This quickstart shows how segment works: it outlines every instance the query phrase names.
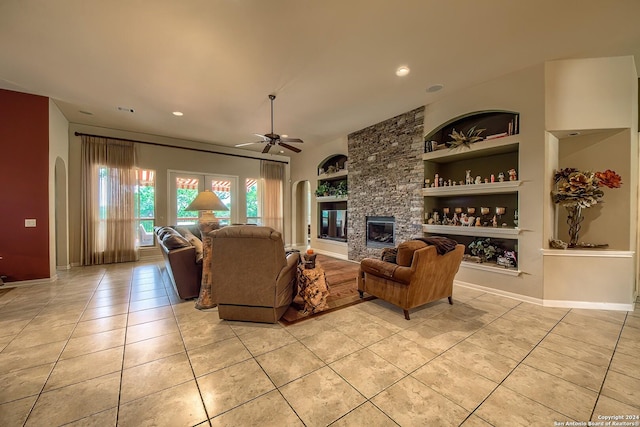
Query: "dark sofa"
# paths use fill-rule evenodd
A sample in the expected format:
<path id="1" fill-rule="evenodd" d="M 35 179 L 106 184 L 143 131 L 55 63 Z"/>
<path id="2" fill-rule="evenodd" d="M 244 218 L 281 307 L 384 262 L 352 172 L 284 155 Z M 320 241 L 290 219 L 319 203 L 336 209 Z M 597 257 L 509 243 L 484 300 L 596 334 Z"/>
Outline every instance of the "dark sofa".
<path id="1" fill-rule="evenodd" d="M 197 226 L 185 226 L 179 227 L 159 226 L 154 228 L 161 251 L 163 255 L 167 274 L 177 292 L 178 296 L 182 299 L 191 299 L 199 296 L 202 274 L 203 246 Z"/>

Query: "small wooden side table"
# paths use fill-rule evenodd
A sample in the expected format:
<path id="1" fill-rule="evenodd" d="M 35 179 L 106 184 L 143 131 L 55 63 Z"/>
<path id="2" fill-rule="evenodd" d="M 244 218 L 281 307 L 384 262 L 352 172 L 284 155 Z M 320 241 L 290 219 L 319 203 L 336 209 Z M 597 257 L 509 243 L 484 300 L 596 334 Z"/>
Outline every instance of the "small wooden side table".
<path id="1" fill-rule="evenodd" d="M 297 274 L 298 292 L 294 299 L 294 303 L 304 306 L 303 313 L 316 313 L 324 310 L 328 308 L 326 301 L 329 294 L 329 290 L 324 270 L 316 260 L 315 268 L 311 269 L 305 269 L 303 263 L 297 265 Z"/>

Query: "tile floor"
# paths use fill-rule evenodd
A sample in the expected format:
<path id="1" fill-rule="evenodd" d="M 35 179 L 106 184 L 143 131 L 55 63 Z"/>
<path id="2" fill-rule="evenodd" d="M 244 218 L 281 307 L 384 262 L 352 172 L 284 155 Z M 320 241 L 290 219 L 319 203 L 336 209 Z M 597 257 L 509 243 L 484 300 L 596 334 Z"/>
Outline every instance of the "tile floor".
<path id="1" fill-rule="evenodd" d="M 50 285 L 22 286 L 0 297 L 0 426 L 297 426 L 552 426 L 573 421 L 604 421 L 600 416 L 640 416 L 640 306 L 633 313 L 546 308 L 456 286 L 453 307 L 443 301 L 412 311 L 412 321 L 405 321 L 401 311 L 380 301 L 371 301 L 290 326 L 220 321 L 215 309 L 205 312 L 194 309 L 194 301 L 181 301 L 164 283 L 157 262 L 75 269 L 61 273 L 58 281 Z"/>

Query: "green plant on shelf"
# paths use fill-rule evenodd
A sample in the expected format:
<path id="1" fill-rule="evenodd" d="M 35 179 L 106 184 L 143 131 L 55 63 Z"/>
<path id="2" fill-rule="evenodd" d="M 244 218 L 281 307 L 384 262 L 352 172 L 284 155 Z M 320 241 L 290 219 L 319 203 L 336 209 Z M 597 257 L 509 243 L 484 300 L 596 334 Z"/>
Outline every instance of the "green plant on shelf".
<path id="1" fill-rule="evenodd" d="M 479 257 L 481 262 L 489 261 L 497 256 L 501 252 L 500 248 L 492 243 L 490 238 L 485 238 L 483 239 L 477 239 L 470 243 L 468 247 L 472 255 Z"/>
<path id="2" fill-rule="evenodd" d="M 344 181 L 340 181 L 336 187 L 335 190 L 335 195 L 338 196 L 346 196 L 348 193 L 348 189 L 347 182 L 346 180 Z"/>
<path id="3" fill-rule="evenodd" d="M 316 197 L 320 197 L 332 195 L 332 191 L 334 190 L 330 185 L 329 183 L 325 182 L 320 182 L 315 192 Z"/>

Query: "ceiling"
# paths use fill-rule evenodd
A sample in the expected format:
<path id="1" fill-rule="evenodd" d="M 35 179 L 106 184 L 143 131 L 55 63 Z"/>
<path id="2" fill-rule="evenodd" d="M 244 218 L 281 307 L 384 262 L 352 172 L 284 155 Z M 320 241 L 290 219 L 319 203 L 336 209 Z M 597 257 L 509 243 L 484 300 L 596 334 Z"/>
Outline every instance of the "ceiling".
<path id="1" fill-rule="evenodd" d="M 52 97 L 70 122 L 230 146 L 259 139 L 252 134 L 270 131 L 269 93 L 277 95 L 274 105 L 275 132 L 305 139 L 302 148 L 327 142 L 362 128 L 461 91 L 465 88 L 548 60 L 586 57 L 634 55 L 640 67 L 640 1 L 636 0 L 322 0 L 128 0 L 101 1 L 71 0 L 0 0 L 0 88 Z M 398 78 L 394 71 L 402 65 L 410 66 L 411 74 Z M 445 85 L 441 91 L 430 93 L 425 90 L 435 84 Z M 261 143 L 242 148 L 261 151 Z M 173 110 L 185 113 L 181 118 L 172 115 Z M 118 107 L 132 108 L 134 112 L 120 111 Z"/>

